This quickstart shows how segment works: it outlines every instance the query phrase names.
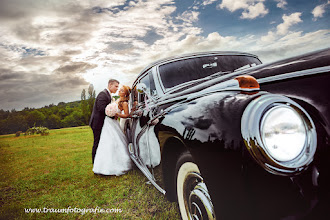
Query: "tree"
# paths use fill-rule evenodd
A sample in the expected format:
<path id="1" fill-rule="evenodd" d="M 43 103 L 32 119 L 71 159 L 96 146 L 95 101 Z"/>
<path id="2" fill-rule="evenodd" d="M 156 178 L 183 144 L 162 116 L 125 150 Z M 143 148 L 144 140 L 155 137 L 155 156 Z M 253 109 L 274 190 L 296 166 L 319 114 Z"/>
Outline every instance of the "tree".
<path id="1" fill-rule="evenodd" d="M 89 119 L 92 113 L 95 100 L 96 94 L 94 89 L 93 84 L 90 84 L 88 90 L 88 101 L 87 99 L 88 105 L 88 119 Z"/>
<path id="2" fill-rule="evenodd" d="M 34 110 L 28 114 L 26 118 L 27 122 L 29 127 L 31 127 L 35 125 L 36 126 L 44 126 L 45 124 L 46 118 L 44 114 L 38 110 Z"/>
<path id="3" fill-rule="evenodd" d="M 83 89 L 81 95 L 81 100 L 86 100 L 86 91 L 87 90 Z"/>
<path id="4" fill-rule="evenodd" d="M 64 118 L 68 115 L 69 115 L 66 110 L 67 109 L 61 108 L 60 108 L 58 112 L 58 114 L 62 120 Z"/>
<path id="5" fill-rule="evenodd" d="M 75 111 L 73 112 L 69 115 L 67 116 L 61 121 L 65 128 L 66 127 L 73 127 L 80 126 L 84 125 L 82 112 L 80 111 Z"/>
<path id="6" fill-rule="evenodd" d="M 59 108 L 61 106 L 65 106 L 65 103 L 63 102 L 59 102 L 58 104 Z"/>
<path id="7" fill-rule="evenodd" d="M 14 133 L 18 131 L 26 131 L 28 127 L 28 125 L 24 117 L 20 115 L 11 115 L 5 120 L 5 124 L 7 132 L 8 133 Z"/>
<path id="8" fill-rule="evenodd" d="M 18 131 L 26 131 L 29 127 L 38 126 L 46 126 L 49 128 L 56 128 L 78 126 L 87 124 L 91 113 L 88 105 L 87 94 L 87 90 L 85 90 L 85 99 L 82 92 L 82 99 L 84 99 L 87 106 L 83 107 L 87 113 L 84 116 L 82 108 L 82 101 L 76 101 L 67 103 L 61 102 L 57 105 L 51 105 L 36 109 L 26 107 L 21 111 L 11 110 L 6 110 L 0 109 L 0 135 L 5 134 L 14 133 Z M 95 92 L 91 86 L 91 99 L 95 98 Z"/>
<path id="9" fill-rule="evenodd" d="M 48 128 L 52 129 L 53 128 L 60 128 L 61 126 L 61 120 L 59 116 L 54 114 L 53 114 L 49 116 L 47 120 Z"/>
<path id="10" fill-rule="evenodd" d="M 8 131 L 6 130 L 8 130 L 6 126 L 6 120 L 0 120 L 0 135 L 6 134 Z"/>
<path id="11" fill-rule="evenodd" d="M 2 109 L 0 109 L 0 119 L 6 119 L 10 114 L 10 112 L 8 111 L 9 110 L 5 111 Z"/>
<path id="12" fill-rule="evenodd" d="M 88 121 L 90 116 L 88 108 L 88 101 L 86 99 L 86 91 L 84 88 L 81 95 L 81 107 L 84 120 L 85 124 L 88 124 Z"/>

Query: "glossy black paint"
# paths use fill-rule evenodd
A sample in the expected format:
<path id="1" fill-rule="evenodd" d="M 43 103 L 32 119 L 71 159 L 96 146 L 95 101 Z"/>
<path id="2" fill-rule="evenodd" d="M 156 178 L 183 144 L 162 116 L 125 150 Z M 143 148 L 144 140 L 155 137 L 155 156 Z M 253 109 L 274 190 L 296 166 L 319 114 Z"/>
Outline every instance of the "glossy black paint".
<path id="1" fill-rule="evenodd" d="M 227 219 L 231 218 L 236 219 L 242 214 L 246 213 L 237 212 L 237 209 L 241 210 L 244 205 L 243 184 L 241 172 L 244 160 L 243 151 L 243 142 L 240 133 L 240 119 L 245 107 L 251 100 L 260 94 L 243 94 L 237 91 L 229 91 L 227 92 L 215 93 L 197 99 L 187 103 L 180 107 L 184 110 L 168 114 L 162 122 L 163 125 L 175 130 L 175 132 L 183 141 L 191 153 L 199 167 L 210 192 L 217 216 L 226 218 Z M 226 214 L 223 210 L 227 210 Z"/>
<path id="2" fill-rule="evenodd" d="M 154 126 L 154 133 L 158 140 L 161 154 L 161 162 L 159 166 L 150 168 L 159 184 L 171 198 L 173 194 L 174 181 L 173 172 L 177 156 L 184 150 L 189 151 L 198 165 L 207 185 L 214 205 L 217 218 L 232 219 L 277 219 L 293 217 L 294 219 L 305 218 L 323 218 L 328 212 L 329 203 L 330 155 L 330 94 L 329 90 L 330 72 L 330 49 L 324 50 L 269 64 L 264 64 L 244 70 L 205 80 L 177 88 L 166 94 L 158 94 L 157 101 L 149 103 L 149 112 L 141 102 L 140 109 L 133 113 L 138 117 L 130 121 L 131 134 L 129 138 L 133 140 L 139 136 L 134 136 L 134 129 L 138 120 L 141 127 L 147 129 Z M 267 93 L 279 94 L 289 97 L 301 105 L 310 115 L 315 123 L 318 137 L 318 143 L 314 161 L 305 172 L 299 175 L 291 176 L 279 176 L 269 173 L 257 164 L 245 147 L 241 132 L 241 117 L 247 105 L 253 100 Z M 252 75 L 257 79 L 260 85 L 260 91 L 243 91 L 239 88 L 226 85 L 236 77 L 245 74 Z M 163 61 L 148 67 L 146 71 L 152 70 Z M 157 123 L 151 125 L 152 119 L 157 119 Z M 138 78 L 146 73 L 142 72 Z"/>

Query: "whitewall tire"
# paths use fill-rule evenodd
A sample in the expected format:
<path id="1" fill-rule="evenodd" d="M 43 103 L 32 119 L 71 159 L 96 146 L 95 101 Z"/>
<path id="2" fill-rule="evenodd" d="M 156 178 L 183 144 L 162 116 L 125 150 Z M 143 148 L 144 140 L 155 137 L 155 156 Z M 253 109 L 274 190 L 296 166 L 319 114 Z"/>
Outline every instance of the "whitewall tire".
<path id="1" fill-rule="evenodd" d="M 198 166 L 193 162 L 190 154 L 183 154 L 179 159 L 177 165 L 177 177 L 176 181 L 177 193 L 177 197 L 181 216 L 183 220 L 194 220 L 207 219 L 211 220 L 216 219 L 212 202 L 206 186 L 200 173 Z"/>

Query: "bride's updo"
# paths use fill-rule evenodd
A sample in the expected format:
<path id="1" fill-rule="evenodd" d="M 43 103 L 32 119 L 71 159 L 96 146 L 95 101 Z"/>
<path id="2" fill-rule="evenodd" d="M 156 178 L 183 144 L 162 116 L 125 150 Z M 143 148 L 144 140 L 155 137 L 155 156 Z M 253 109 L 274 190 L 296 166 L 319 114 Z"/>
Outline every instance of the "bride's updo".
<path id="1" fill-rule="evenodd" d="M 129 86 L 123 85 L 122 88 L 124 89 L 124 93 L 125 93 L 124 97 L 121 96 L 119 99 L 118 104 L 119 109 L 121 109 L 122 111 L 123 107 L 123 105 L 122 107 L 123 102 L 128 102 L 130 93 L 131 93 L 131 88 Z"/>

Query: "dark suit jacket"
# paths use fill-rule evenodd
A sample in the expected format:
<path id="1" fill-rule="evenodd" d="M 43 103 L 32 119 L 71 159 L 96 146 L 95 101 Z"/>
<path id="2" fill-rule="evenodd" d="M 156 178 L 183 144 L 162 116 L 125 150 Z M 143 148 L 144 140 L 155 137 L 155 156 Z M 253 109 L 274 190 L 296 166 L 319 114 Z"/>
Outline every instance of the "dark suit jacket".
<path id="1" fill-rule="evenodd" d="M 103 126 L 104 120 L 106 115 L 105 114 L 105 109 L 107 105 L 111 102 L 111 96 L 108 91 L 109 90 L 105 89 L 99 93 L 95 101 L 92 113 L 89 124 L 92 129 L 97 129 L 101 130 Z"/>

